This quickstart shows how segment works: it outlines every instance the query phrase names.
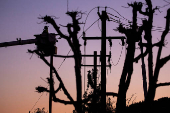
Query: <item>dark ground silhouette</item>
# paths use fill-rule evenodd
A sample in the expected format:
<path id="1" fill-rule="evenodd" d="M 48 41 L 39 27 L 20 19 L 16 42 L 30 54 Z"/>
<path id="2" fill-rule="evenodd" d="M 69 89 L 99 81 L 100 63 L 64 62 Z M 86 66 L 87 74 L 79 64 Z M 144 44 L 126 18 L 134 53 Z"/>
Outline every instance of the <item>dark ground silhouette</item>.
<path id="1" fill-rule="evenodd" d="M 149 107 L 151 109 L 147 109 L 146 111 L 145 106 L 146 108 L 145 103 L 144 101 L 132 104 L 126 107 L 126 112 L 124 113 L 170 113 L 170 106 L 169 108 L 170 102 L 170 98 L 166 97 L 163 97 L 159 99 L 152 102 Z"/>

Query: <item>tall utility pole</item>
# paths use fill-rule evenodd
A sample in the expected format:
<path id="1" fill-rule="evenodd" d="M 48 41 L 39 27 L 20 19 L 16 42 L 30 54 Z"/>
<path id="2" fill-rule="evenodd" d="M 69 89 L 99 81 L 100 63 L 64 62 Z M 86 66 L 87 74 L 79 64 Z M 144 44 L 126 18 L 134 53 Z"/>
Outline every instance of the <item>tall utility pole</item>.
<path id="1" fill-rule="evenodd" d="M 50 69 L 50 86 L 49 99 L 49 113 L 52 113 L 52 93 L 53 93 L 55 92 L 52 92 L 53 82 L 53 54 L 51 54 L 50 63 L 51 64 Z"/>
<path id="2" fill-rule="evenodd" d="M 94 86 L 94 99 L 93 103 L 94 107 L 94 113 L 96 113 L 96 111 L 97 105 L 96 107 L 97 101 L 96 96 L 97 98 L 96 93 L 97 79 L 97 51 L 94 51 L 94 68 L 93 72 Z"/>
<path id="3" fill-rule="evenodd" d="M 102 37 L 84 37 L 82 38 L 86 41 L 87 40 L 94 40 L 98 39 L 97 40 L 101 39 L 101 105 L 102 111 L 100 112 L 105 113 L 106 111 L 106 39 L 122 39 L 120 40 L 124 41 L 122 40 L 126 38 L 124 36 L 112 37 L 106 37 L 106 20 L 108 19 L 108 15 L 107 15 L 106 11 L 102 11 L 102 15 L 100 15 L 99 11 L 98 14 L 102 22 L 102 34 L 101 32 Z"/>
<path id="4" fill-rule="evenodd" d="M 102 22 L 102 32 L 101 36 L 102 34 L 101 43 L 101 106 L 103 113 L 107 112 L 106 111 L 106 24 L 107 16 L 106 11 L 102 11 L 102 15 L 101 16 L 99 15 Z"/>

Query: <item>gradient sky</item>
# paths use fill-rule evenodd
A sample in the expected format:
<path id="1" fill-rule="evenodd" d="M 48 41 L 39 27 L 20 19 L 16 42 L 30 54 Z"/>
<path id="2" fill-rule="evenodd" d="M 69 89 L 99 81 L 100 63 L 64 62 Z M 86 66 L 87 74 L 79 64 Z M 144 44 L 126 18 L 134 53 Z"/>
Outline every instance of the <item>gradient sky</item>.
<path id="1" fill-rule="evenodd" d="M 33 44 L 29 45 L 25 45 L 5 48 L 0 48 L 0 111 L 3 113 L 28 113 L 32 109 L 32 113 L 37 107 L 41 108 L 45 107 L 46 111 L 48 110 L 48 102 L 49 96 L 45 92 L 33 109 L 33 107 L 36 102 L 41 95 L 35 91 L 35 87 L 40 85 L 46 87 L 48 84 L 39 77 L 45 78 L 49 77 L 50 70 L 48 66 L 35 55 L 33 55 L 31 59 L 31 54 L 26 53 L 28 48 L 33 50 L 37 47 Z M 47 0 L 1 0 L 0 3 L 0 42 L 14 41 L 18 38 L 25 39 L 31 39 L 35 38 L 33 35 L 41 33 L 45 24 L 37 24 L 41 22 L 37 17 L 48 15 L 53 16 L 59 17 L 60 18 L 55 20 L 57 24 L 65 25 L 72 20 L 65 14 L 67 10 L 67 0 Z M 131 8 L 125 8 L 121 6 L 128 7 L 127 2 L 131 2 L 135 0 L 68 0 L 69 1 L 68 8 L 69 11 L 81 10 L 82 12 L 86 12 L 86 14 L 93 8 L 99 6 L 105 7 L 105 6 L 113 8 L 119 12 L 122 15 L 130 21 L 132 13 Z M 74 64 L 73 59 L 66 59 L 62 66 L 58 71 L 66 87 L 74 99 L 76 98 L 75 82 L 74 69 Z M 139 63 L 134 65 L 134 73 L 132 77 L 131 83 L 127 94 L 127 98 L 130 98 L 132 94 L 135 94 L 134 98 L 136 102 L 144 100 L 143 99 L 142 76 L 141 71 L 141 60 Z M 112 66 L 111 72 L 108 67 L 107 82 L 107 91 L 111 92 L 118 92 L 118 86 L 121 73 L 125 56 L 125 49 L 123 46 L 123 52 L 119 64 L 116 66 Z M 154 16 L 154 26 L 164 28 L 165 24 L 165 19 L 166 11 L 170 6 L 168 6 L 160 9 L 161 13 L 157 11 Z M 121 40 L 113 40 L 113 46 L 111 49 L 113 62 L 117 64 L 122 48 L 119 44 Z M 87 41 L 86 54 L 93 54 L 93 51 L 98 51 L 98 55 L 101 48 L 100 41 Z M 53 112 L 67 113 L 71 113 L 73 109 L 72 105 L 67 106 L 57 103 L 53 103 Z M 67 43 L 64 39 L 60 39 L 56 45 L 58 48 L 58 55 L 66 55 L 70 49 Z M 161 71 L 158 82 L 170 82 L 169 71 L 170 63 L 167 63 Z M 113 22 L 107 22 L 107 36 L 123 36 L 123 34 L 120 34 L 112 30 L 119 26 L 118 24 Z M 93 22 L 99 18 L 97 14 L 97 9 L 94 9 L 89 15 L 86 22 L 85 26 L 81 25 L 82 28 L 87 29 Z M 101 36 L 100 27 L 100 20 L 99 22 L 99 28 L 97 23 L 93 26 L 86 32 L 86 36 Z M 156 99 L 166 96 L 170 97 L 170 87 L 162 87 L 157 89 L 155 100 Z M 63 60 L 62 58 L 54 58 L 54 65 L 57 70 Z M 162 6 L 167 3 L 162 0 L 153 0 L 153 6 Z M 160 39 L 161 33 L 162 32 L 154 31 L 153 32 L 154 43 Z M 170 54 L 169 50 L 170 46 L 168 43 L 166 47 L 164 48 L 162 57 Z M 66 98 L 61 90 L 56 96 L 63 99 L 67 99 Z M 116 12 L 108 8 L 107 11 L 112 14 L 120 17 Z M 52 26 L 48 24 L 49 28 L 49 32 L 56 33 Z M 92 64 L 92 59 L 88 58 L 86 64 Z M 55 88 L 58 88 L 59 83 L 55 78 Z M 65 33 L 63 34 L 67 34 L 65 27 L 60 29 Z M 84 15 L 81 22 L 85 22 L 86 15 Z M 84 69 L 82 66 L 82 78 L 84 78 Z M 84 55 L 84 48 L 85 47 L 81 46 L 82 52 Z M 169 43 L 170 40 L 168 38 L 170 35 L 168 34 L 166 38 Z M 121 19 L 119 20 L 127 24 L 128 22 Z M 107 45 L 107 53 L 109 53 L 109 45 Z M 80 42 L 83 46 L 83 41 L 80 37 Z M 90 68 L 86 68 L 86 71 L 92 69 Z M 136 55 L 140 53 L 138 49 Z M 145 1 L 143 0 L 136 0 L 137 1 Z M 154 49 L 154 52 L 157 52 L 156 49 Z M 82 31 L 78 34 L 81 35 Z M 140 14 L 139 17 L 143 17 Z M 139 18 L 139 24 L 141 21 Z M 86 78 L 85 80 L 86 84 L 87 82 Z M 144 59 L 147 61 L 147 58 Z"/>

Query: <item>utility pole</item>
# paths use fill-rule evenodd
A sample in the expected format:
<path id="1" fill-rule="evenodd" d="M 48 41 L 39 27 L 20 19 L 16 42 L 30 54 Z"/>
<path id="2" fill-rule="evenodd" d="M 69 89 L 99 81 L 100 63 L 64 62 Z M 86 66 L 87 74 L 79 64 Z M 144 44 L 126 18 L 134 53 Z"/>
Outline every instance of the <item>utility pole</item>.
<path id="1" fill-rule="evenodd" d="M 100 112 L 105 113 L 106 111 L 106 39 L 121 39 L 122 43 L 123 43 L 124 40 L 122 40 L 126 38 L 122 36 L 120 37 L 121 36 L 117 37 L 106 37 L 106 20 L 108 20 L 108 16 L 106 12 L 106 10 L 104 11 L 102 11 L 102 15 L 100 15 L 99 11 L 98 14 L 102 22 L 102 34 L 101 32 L 102 37 L 82 37 L 85 41 L 88 40 L 94 40 L 98 39 L 97 40 L 101 39 L 101 105 L 102 111 Z"/>
<path id="2" fill-rule="evenodd" d="M 50 86 L 49 99 L 49 113 L 52 113 L 52 93 L 53 93 L 55 92 L 52 92 L 53 82 L 53 54 L 51 54 L 50 59 L 50 65 L 51 63 L 50 70 Z"/>
<path id="3" fill-rule="evenodd" d="M 93 72 L 94 86 L 94 103 L 93 101 L 94 107 L 94 113 L 96 113 L 96 107 L 97 109 L 96 103 L 97 105 L 97 101 L 96 96 L 97 98 L 96 93 L 97 79 L 97 51 L 94 51 L 94 68 Z"/>
<path id="4" fill-rule="evenodd" d="M 106 24 L 107 16 L 106 11 L 102 11 L 102 14 L 100 18 L 102 22 L 102 31 L 101 46 L 101 106 L 103 113 L 107 112 L 106 111 L 106 56 L 105 58 L 106 54 Z"/>

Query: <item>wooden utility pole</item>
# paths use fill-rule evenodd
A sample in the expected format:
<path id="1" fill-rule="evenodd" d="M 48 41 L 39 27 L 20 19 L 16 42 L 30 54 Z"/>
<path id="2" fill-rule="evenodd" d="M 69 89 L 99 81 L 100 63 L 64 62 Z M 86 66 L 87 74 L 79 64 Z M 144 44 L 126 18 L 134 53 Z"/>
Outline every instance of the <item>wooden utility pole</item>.
<path id="1" fill-rule="evenodd" d="M 96 107 L 97 102 L 97 98 L 95 97 L 97 97 L 96 93 L 97 79 L 97 51 L 94 51 L 94 68 L 93 72 L 94 86 L 94 103 L 93 101 L 94 107 L 94 113 L 96 113 L 96 111 L 97 105 Z"/>
<path id="2" fill-rule="evenodd" d="M 101 43 L 101 106 L 103 113 L 107 112 L 106 111 L 106 24 L 107 16 L 106 11 L 102 11 L 102 14 L 100 18 L 102 22 L 102 32 L 101 36 L 102 34 Z"/>
<path id="3" fill-rule="evenodd" d="M 50 65 L 51 63 L 50 70 L 50 86 L 49 99 L 49 113 L 52 113 L 52 93 L 53 93 L 55 92 L 52 92 L 53 82 L 53 75 L 52 77 L 53 73 L 53 55 L 52 53 L 50 60 Z"/>

